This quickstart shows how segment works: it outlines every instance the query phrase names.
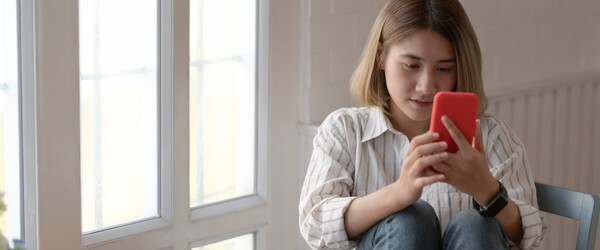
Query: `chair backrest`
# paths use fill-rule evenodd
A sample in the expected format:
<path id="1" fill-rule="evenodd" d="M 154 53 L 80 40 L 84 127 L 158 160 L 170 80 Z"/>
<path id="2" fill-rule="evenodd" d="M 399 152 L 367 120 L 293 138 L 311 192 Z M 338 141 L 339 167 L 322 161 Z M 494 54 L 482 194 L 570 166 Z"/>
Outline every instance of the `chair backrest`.
<path id="1" fill-rule="evenodd" d="M 579 226 L 576 245 L 576 250 L 594 250 L 596 232 L 598 224 L 598 217 L 600 209 L 600 199 L 596 195 L 584 193 L 557 186 L 536 182 L 537 196 L 540 210 L 549 213 L 571 218 L 579 221 Z"/>

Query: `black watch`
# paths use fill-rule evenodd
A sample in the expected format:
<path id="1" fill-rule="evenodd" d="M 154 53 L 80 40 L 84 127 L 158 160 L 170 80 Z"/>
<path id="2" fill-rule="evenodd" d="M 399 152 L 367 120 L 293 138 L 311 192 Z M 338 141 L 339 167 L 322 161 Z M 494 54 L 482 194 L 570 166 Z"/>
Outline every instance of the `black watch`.
<path id="1" fill-rule="evenodd" d="M 478 203 L 472 197 L 472 202 L 474 207 L 481 215 L 489 217 L 495 217 L 508 203 L 508 197 L 506 189 L 500 181 L 498 181 L 500 189 L 496 195 L 484 206 L 480 207 Z"/>

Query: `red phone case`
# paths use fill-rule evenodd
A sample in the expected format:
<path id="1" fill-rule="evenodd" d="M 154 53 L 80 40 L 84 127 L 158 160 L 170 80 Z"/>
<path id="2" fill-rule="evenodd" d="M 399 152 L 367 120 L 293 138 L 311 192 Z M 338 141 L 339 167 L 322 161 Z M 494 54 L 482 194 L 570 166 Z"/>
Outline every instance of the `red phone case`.
<path id="1" fill-rule="evenodd" d="M 438 92 L 434 98 L 433 109 L 430 127 L 430 131 L 439 133 L 440 137 L 437 141 L 446 141 L 448 144 L 447 152 L 454 153 L 458 151 L 457 145 L 451 137 L 448 131 L 442 122 L 441 117 L 445 115 L 449 117 L 462 133 L 468 142 L 471 143 L 475 134 L 478 105 L 478 96 L 472 93 L 462 92 Z"/>

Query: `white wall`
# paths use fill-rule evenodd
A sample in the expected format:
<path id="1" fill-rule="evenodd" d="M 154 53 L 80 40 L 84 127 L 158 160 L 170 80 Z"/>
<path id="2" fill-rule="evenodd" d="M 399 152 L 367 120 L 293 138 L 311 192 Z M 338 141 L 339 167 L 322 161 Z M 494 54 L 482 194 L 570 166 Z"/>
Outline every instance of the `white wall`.
<path id="1" fill-rule="evenodd" d="M 298 110 L 298 88 L 299 80 L 300 22 L 300 0 L 270 0 L 269 57 L 270 64 L 269 69 L 269 146 L 268 150 L 269 166 L 269 200 L 275 204 L 285 204 L 277 209 L 272 209 L 268 212 L 272 218 L 268 227 L 269 244 L 268 249 L 291 249 L 290 246 L 297 242 L 299 232 L 297 209 L 299 189 L 298 176 L 297 172 L 299 159 L 298 137 L 296 133 Z"/>
<path id="2" fill-rule="evenodd" d="M 485 88 L 489 94 L 508 87 L 526 84 L 537 84 L 546 79 L 569 76 L 582 72 L 600 70 L 600 0 L 504 0 L 500 1 L 462 0 L 463 5 L 476 31 L 483 54 L 483 75 Z M 356 106 L 349 95 L 348 80 L 358 60 L 368 33 L 375 18 L 385 1 L 381 0 L 312 0 L 306 2 L 310 5 L 302 17 L 310 28 L 302 30 L 302 38 L 306 48 L 301 56 L 305 56 L 304 81 L 301 82 L 300 123 L 319 124 L 329 112 L 343 106 Z"/>

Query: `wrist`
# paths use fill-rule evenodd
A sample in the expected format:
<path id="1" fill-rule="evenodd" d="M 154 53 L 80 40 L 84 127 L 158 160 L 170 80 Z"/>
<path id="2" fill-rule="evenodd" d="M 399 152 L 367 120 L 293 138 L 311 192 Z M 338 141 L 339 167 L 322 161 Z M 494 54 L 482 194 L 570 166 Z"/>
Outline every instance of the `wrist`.
<path id="1" fill-rule="evenodd" d="M 492 199 L 483 205 L 479 204 L 473 197 L 473 205 L 476 210 L 478 210 L 481 215 L 489 217 L 494 217 L 508 205 L 508 195 L 506 190 L 500 181 L 496 181 L 499 185 L 499 189 Z"/>
<path id="2" fill-rule="evenodd" d="M 498 192 L 500 189 L 500 183 L 494 178 L 490 176 L 492 178 L 488 178 L 482 188 L 478 189 L 478 192 L 474 193 L 472 196 L 475 201 L 479 204 L 483 205 L 489 203 Z"/>
<path id="3" fill-rule="evenodd" d="M 397 182 L 392 185 L 388 185 L 389 188 L 387 197 L 391 197 L 390 202 L 390 206 L 391 212 L 396 212 L 401 210 L 409 206 L 413 203 L 415 202 L 415 201 L 411 194 L 409 193 L 407 188 L 402 188 L 399 184 L 398 186 Z"/>

